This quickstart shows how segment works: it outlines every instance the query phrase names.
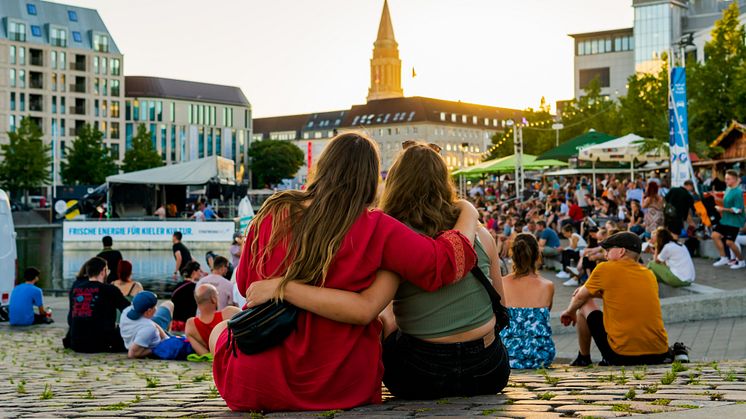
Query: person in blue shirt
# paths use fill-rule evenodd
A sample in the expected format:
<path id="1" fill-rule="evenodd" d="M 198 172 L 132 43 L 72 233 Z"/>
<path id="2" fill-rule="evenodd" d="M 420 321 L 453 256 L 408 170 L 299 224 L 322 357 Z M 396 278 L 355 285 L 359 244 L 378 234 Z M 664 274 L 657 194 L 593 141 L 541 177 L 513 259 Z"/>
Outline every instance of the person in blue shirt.
<path id="1" fill-rule="evenodd" d="M 39 280 L 40 271 L 36 268 L 30 267 L 24 271 L 24 283 L 17 285 L 13 290 L 10 297 L 9 308 L 10 325 L 15 326 L 28 326 L 34 324 L 46 324 L 54 322 L 51 318 L 47 316 L 47 312 L 43 306 L 42 290 L 35 285 Z M 38 307 L 38 314 L 34 313 L 34 306 Z"/>
<path id="2" fill-rule="evenodd" d="M 215 211 L 212 206 L 208 204 L 205 208 L 203 212 L 206 220 L 216 219 L 220 219 L 220 218 Z"/>
<path id="3" fill-rule="evenodd" d="M 558 234 L 552 229 L 547 227 L 546 221 L 540 220 L 535 223 L 539 229 L 536 233 L 536 237 L 538 238 L 542 256 L 549 257 L 553 257 L 559 255 L 561 250 L 560 247 L 560 240 Z"/>

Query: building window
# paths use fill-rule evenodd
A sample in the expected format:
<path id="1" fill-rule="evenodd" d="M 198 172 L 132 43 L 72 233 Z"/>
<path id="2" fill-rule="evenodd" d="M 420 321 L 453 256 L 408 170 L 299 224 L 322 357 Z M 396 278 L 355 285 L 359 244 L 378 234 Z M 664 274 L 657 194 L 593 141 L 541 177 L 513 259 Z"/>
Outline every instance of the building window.
<path id="1" fill-rule="evenodd" d="M 95 117 L 99 117 L 100 111 L 99 101 L 100 100 L 96 99 L 94 101 L 94 115 Z"/>
<path id="2" fill-rule="evenodd" d="M 74 42 L 78 43 L 82 43 L 82 37 L 80 32 L 78 31 L 72 31 L 72 37 Z"/>
<path id="3" fill-rule="evenodd" d="M 120 81 L 118 80 L 111 80 L 111 96 L 120 96 Z"/>
<path id="4" fill-rule="evenodd" d="M 99 94 L 100 92 L 100 79 L 98 78 L 94 78 L 94 89 L 93 89 L 95 94 Z"/>
<path id="5" fill-rule="evenodd" d="M 15 117 L 14 115 L 10 115 L 9 118 L 9 127 L 8 131 L 13 132 L 17 131 L 16 130 Z"/>
<path id="6" fill-rule="evenodd" d="M 10 95 L 10 109 L 11 111 L 15 111 L 16 107 L 16 94 L 15 92 L 11 92 Z"/>
<path id="7" fill-rule="evenodd" d="M 17 50 L 15 46 L 10 46 L 9 49 L 9 56 L 10 64 L 16 64 L 16 59 Z"/>
<path id="8" fill-rule="evenodd" d="M 584 89 L 588 87 L 593 79 L 598 78 L 600 83 L 600 87 L 610 87 L 610 69 L 607 67 L 601 68 L 587 69 L 579 70 L 579 85 L 580 89 Z"/>
<path id="9" fill-rule="evenodd" d="M 133 128 L 133 124 L 131 123 L 126 123 L 125 128 L 125 149 L 128 150 L 132 148 Z"/>
<path id="10" fill-rule="evenodd" d="M 170 104 L 170 122 L 175 122 L 175 104 L 176 103 L 172 102 Z"/>
<path id="11" fill-rule="evenodd" d="M 149 120 L 151 121 L 155 121 L 156 119 L 156 102 L 154 101 L 150 101 L 149 104 Z"/>
<path id="12" fill-rule="evenodd" d="M 119 101 L 111 101 L 110 110 L 110 116 L 113 118 L 119 118 L 120 116 L 120 108 Z"/>
<path id="13" fill-rule="evenodd" d="M 78 17 L 77 12 L 72 10 L 68 10 L 68 17 L 71 22 L 76 22 L 78 21 Z"/>
<path id="14" fill-rule="evenodd" d="M 163 160 L 166 160 L 167 152 L 167 132 L 166 125 L 162 125 L 160 126 L 160 130 L 161 142 L 160 140 L 161 148 L 161 156 Z"/>
<path id="15" fill-rule="evenodd" d="M 58 55 L 59 60 L 58 61 L 58 68 L 62 70 L 64 70 L 66 66 L 66 53 L 64 52 L 59 52 Z"/>
<path id="16" fill-rule="evenodd" d="M 66 110 L 65 111 L 66 102 L 65 97 L 60 97 L 60 109 L 59 107 L 60 112 L 58 113 L 62 114 L 65 114 Z M 61 129 L 63 133 L 64 131 L 64 120 L 65 119 L 61 120 Z"/>
<path id="17" fill-rule="evenodd" d="M 24 23 L 14 22 L 9 22 L 9 38 L 11 41 L 15 41 L 26 42 L 26 26 Z"/>
<path id="18" fill-rule="evenodd" d="M 455 114 L 451 114 L 451 122 L 454 122 L 454 124 L 457 120 L 457 115 Z"/>
<path id="19" fill-rule="evenodd" d="M 101 52 L 109 52 L 109 39 L 107 35 L 101 34 L 94 34 L 93 39 L 93 45 L 94 51 Z"/>
<path id="20" fill-rule="evenodd" d="M 57 65 L 57 52 L 55 51 L 51 51 L 50 54 L 50 65 L 52 69 L 56 69 Z"/>
<path id="21" fill-rule="evenodd" d="M 31 25 L 30 27 L 32 35 L 32 36 L 36 37 L 40 37 L 42 36 L 42 32 L 40 26 L 36 25 Z"/>
<path id="22" fill-rule="evenodd" d="M 110 134 L 110 138 L 113 139 L 119 139 L 120 135 L 120 126 L 119 122 L 111 122 Z"/>
<path id="23" fill-rule="evenodd" d="M 171 124 L 170 129 L 170 161 L 175 163 L 176 159 L 176 126 Z"/>
<path id="24" fill-rule="evenodd" d="M 125 101 L 125 119 L 129 121 L 130 119 L 131 121 L 132 111 L 131 102 L 129 101 Z"/>
<path id="25" fill-rule="evenodd" d="M 204 156 L 204 131 L 205 131 L 204 127 L 199 127 L 198 132 L 198 158 L 203 158 Z"/>
<path id="26" fill-rule="evenodd" d="M 57 28 L 51 28 L 51 34 L 50 41 L 53 46 L 62 47 L 67 47 L 67 32 L 65 29 Z"/>
<path id="27" fill-rule="evenodd" d="M 37 10 L 36 5 L 29 3 L 27 3 L 26 7 L 28 15 L 37 15 Z"/>
<path id="28" fill-rule="evenodd" d="M 25 88 L 25 70 L 18 70 L 18 87 L 21 88 Z"/>
<path id="29" fill-rule="evenodd" d="M 246 110 L 244 112 L 244 128 L 247 129 L 249 128 L 250 121 L 249 116 L 249 112 L 250 111 Z"/>
<path id="30" fill-rule="evenodd" d="M 26 51 L 25 47 L 19 47 L 18 50 L 18 64 L 23 65 L 24 65 L 26 64 L 25 55 L 26 57 L 25 52 Z"/>
<path id="31" fill-rule="evenodd" d="M 221 156 L 223 155 L 222 150 L 222 138 L 221 131 L 222 130 L 218 129 L 215 132 L 216 147 L 215 145 L 216 152 L 215 155 Z"/>
<path id="32" fill-rule="evenodd" d="M 156 111 L 157 115 L 157 120 L 160 122 L 162 122 L 163 118 L 163 102 L 158 100 L 157 105 Z"/>
<path id="33" fill-rule="evenodd" d="M 121 75 L 121 60 L 119 59 L 113 58 L 110 60 L 111 68 L 111 75 L 117 76 Z"/>
<path id="34" fill-rule="evenodd" d="M 107 74 L 108 67 L 107 58 L 105 57 L 101 57 L 101 63 L 100 70 L 101 74 Z"/>
<path id="35" fill-rule="evenodd" d="M 95 56 L 93 58 L 93 66 L 94 74 L 99 74 L 99 57 Z"/>

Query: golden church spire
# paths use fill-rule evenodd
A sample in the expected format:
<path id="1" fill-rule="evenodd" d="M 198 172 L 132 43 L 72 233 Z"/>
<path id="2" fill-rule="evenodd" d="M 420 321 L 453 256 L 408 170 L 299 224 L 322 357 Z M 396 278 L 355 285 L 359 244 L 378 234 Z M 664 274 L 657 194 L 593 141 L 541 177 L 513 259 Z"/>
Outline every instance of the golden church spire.
<path id="1" fill-rule="evenodd" d="M 387 2 L 387 0 L 384 0 L 383 8 L 377 38 L 374 44 L 373 56 L 371 60 L 371 83 L 367 99 L 368 101 L 388 98 L 403 97 L 403 90 L 401 86 L 401 61 L 399 58 L 398 45 L 395 39 L 393 27 Z"/>

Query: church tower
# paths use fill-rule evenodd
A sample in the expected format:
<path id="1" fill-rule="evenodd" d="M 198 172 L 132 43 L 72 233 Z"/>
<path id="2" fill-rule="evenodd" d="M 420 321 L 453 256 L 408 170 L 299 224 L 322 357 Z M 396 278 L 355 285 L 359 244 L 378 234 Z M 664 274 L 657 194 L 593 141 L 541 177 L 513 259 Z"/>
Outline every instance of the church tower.
<path id="1" fill-rule="evenodd" d="M 371 84 L 367 98 L 367 101 L 390 98 L 403 97 L 403 90 L 401 86 L 401 61 L 399 57 L 398 46 L 394 36 L 393 26 L 391 20 L 387 0 L 384 0 L 384 4 L 379 27 L 377 38 L 374 44 L 373 56 L 371 60 Z"/>

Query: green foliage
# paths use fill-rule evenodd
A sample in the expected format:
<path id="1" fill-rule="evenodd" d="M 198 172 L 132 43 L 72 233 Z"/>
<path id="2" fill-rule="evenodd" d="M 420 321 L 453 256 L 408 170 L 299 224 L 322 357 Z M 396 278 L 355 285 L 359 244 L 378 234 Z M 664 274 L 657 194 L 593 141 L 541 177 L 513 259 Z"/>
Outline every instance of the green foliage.
<path id="1" fill-rule="evenodd" d="M 661 379 L 661 384 L 668 385 L 672 383 L 673 383 L 677 376 L 676 373 L 672 372 L 673 371 L 669 371 L 665 373 L 665 374 Z"/>
<path id="2" fill-rule="evenodd" d="M 252 143 L 248 153 L 251 160 L 252 173 L 255 178 L 255 185 L 273 185 L 279 183 L 281 180 L 293 177 L 304 163 L 304 154 L 302 150 L 290 142 L 286 141 L 272 140 L 265 140 Z"/>
<path id="3" fill-rule="evenodd" d="M 149 377 L 145 377 L 146 383 L 146 388 L 153 388 L 157 387 L 160 383 L 160 381 L 157 377 L 153 376 L 147 376 Z"/>
<path id="4" fill-rule="evenodd" d="M 556 393 L 546 392 L 544 393 L 537 394 L 537 398 L 540 400 L 550 400 L 556 396 Z"/>
<path id="5" fill-rule="evenodd" d="M 41 400 L 46 400 L 50 399 L 54 397 L 54 393 L 52 391 L 51 385 L 49 384 L 45 384 L 45 387 L 39 398 Z"/>
<path id="6" fill-rule="evenodd" d="M 126 151 L 122 164 L 122 169 L 124 173 L 135 171 L 144 170 L 161 166 L 164 164 L 161 157 L 153 147 L 151 133 L 147 131 L 145 125 L 138 125 L 137 132 L 132 139 L 132 147 Z"/>
<path id="7" fill-rule="evenodd" d="M 106 177 L 117 173 L 118 169 L 109 149 L 103 142 L 103 133 L 89 124 L 85 124 L 79 132 L 78 136 L 67 149 L 66 161 L 61 161 L 61 175 L 64 183 L 68 185 L 97 185 L 105 182 Z"/>
<path id="8" fill-rule="evenodd" d="M 669 137 L 668 116 L 668 69 L 666 65 L 656 74 L 645 73 L 637 73 L 628 78 L 627 95 L 619 98 L 621 123 L 623 133 L 634 133 L 644 138 L 659 140 L 667 146 Z"/>
<path id="9" fill-rule="evenodd" d="M 562 113 L 562 122 L 565 127 L 561 133 L 561 141 L 571 139 L 586 132 L 590 129 L 616 136 L 623 135 L 619 106 L 615 101 L 601 95 L 600 79 L 597 77 L 586 87 L 584 96 L 571 100 Z"/>
<path id="10" fill-rule="evenodd" d="M 50 183 L 50 174 L 51 160 L 50 147 L 43 144 L 41 131 L 37 125 L 28 118 L 23 118 L 15 132 L 8 132 L 9 142 L 0 146 L 0 184 L 12 194 L 19 193 L 26 193 L 30 190 Z"/>
<path id="11" fill-rule="evenodd" d="M 630 388 L 624 396 L 624 399 L 629 400 L 634 400 L 636 397 L 636 392 L 634 388 Z"/>
<path id="12" fill-rule="evenodd" d="M 528 154 L 538 155 L 554 147 L 556 140 L 556 131 L 551 130 L 551 126 L 554 121 L 551 110 L 543 96 L 538 109 L 529 108 L 524 111 L 527 126 L 523 126 L 523 138 L 524 152 Z M 493 148 L 485 155 L 484 160 L 489 160 L 514 154 L 513 133 L 511 129 L 502 134 L 496 134 L 492 139 Z M 563 134 L 560 130 L 560 138 L 563 139 Z"/>
<path id="13" fill-rule="evenodd" d="M 720 133 L 723 127 L 727 125 L 734 119 L 743 120 L 746 115 L 746 47 L 744 43 L 746 32 L 739 20 L 738 2 L 733 2 L 723 13 L 722 18 L 716 22 L 711 34 L 711 40 L 705 44 L 704 50 L 706 60 L 702 63 L 688 63 L 687 73 L 689 92 L 688 97 L 690 106 L 689 115 L 690 136 L 693 142 L 707 144 L 714 140 Z"/>
<path id="14" fill-rule="evenodd" d="M 668 406 L 671 402 L 671 400 L 669 399 L 657 399 L 650 403 L 654 405 Z"/>
<path id="15" fill-rule="evenodd" d="M 685 366 L 679 361 L 675 361 L 672 363 L 671 370 L 675 373 L 686 371 L 689 369 Z"/>

